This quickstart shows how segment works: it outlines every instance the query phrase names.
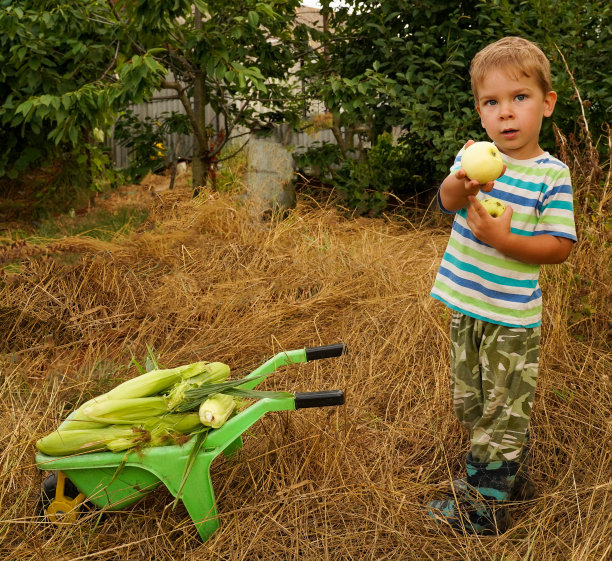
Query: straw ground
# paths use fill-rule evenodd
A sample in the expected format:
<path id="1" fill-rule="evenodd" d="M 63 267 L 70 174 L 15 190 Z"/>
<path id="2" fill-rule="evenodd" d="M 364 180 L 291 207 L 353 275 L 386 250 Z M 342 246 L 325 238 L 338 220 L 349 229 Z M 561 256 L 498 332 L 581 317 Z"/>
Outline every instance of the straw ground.
<path id="1" fill-rule="evenodd" d="M 539 493 L 532 501 L 512 506 L 513 528 L 501 536 L 480 539 L 441 532 L 429 526 L 421 510 L 426 501 L 446 488 L 447 479 L 460 474 L 468 439 L 453 418 L 448 389 L 448 310 L 427 296 L 447 240 L 448 225 L 415 229 L 407 219 L 349 219 L 333 206 L 301 197 L 295 210 L 267 222 L 254 221 L 235 196 L 207 191 L 194 201 L 179 189 L 154 195 L 147 222 L 135 231 L 103 242 L 86 236 L 68 237 L 23 250 L 19 270 L 0 279 L 1 366 L 0 558 L 13 560 L 122 560 L 384 560 L 604 560 L 612 554 L 610 371 L 612 353 L 609 343 L 610 242 L 603 227 L 585 233 L 566 265 L 545 268 L 542 281 L 546 308 L 541 370 L 532 428 L 533 446 L 532 473 Z M 202 544 L 182 504 L 173 509 L 171 495 L 162 487 L 123 512 L 85 512 L 76 522 L 50 528 L 36 512 L 36 498 L 44 475 L 34 465 L 35 440 L 50 431 L 81 402 L 136 374 L 130 358 L 143 359 L 148 345 L 166 367 L 202 360 L 220 360 L 230 365 L 234 376 L 242 376 L 279 351 L 342 341 L 348 344 L 347 356 L 282 368 L 264 383 L 266 388 L 300 391 L 342 388 L 347 395 L 344 407 L 267 414 L 244 435 L 245 446 L 233 459 L 218 459 L 211 468 L 222 525 L 209 541 Z"/>

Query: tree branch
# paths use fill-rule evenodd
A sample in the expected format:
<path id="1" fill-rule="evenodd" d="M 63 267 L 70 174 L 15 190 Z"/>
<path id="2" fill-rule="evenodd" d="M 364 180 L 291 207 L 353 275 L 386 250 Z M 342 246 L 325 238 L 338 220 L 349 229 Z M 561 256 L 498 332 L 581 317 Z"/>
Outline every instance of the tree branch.
<path id="1" fill-rule="evenodd" d="M 175 90 L 180 101 L 185 109 L 188 118 L 192 124 L 194 133 L 198 141 L 200 147 L 205 147 L 205 139 L 199 123 L 198 122 L 192 106 L 185 92 L 185 89 L 177 82 L 171 82 L 167 80 L 162 80 L 161 85 L 164 88 Z"/>

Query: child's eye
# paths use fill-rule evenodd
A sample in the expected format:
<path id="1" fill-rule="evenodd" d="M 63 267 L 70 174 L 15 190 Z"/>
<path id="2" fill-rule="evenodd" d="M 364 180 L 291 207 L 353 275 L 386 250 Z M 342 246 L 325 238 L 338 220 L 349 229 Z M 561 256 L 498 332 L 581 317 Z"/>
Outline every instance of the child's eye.
<path id="1" fill-rule="evenodd" d="M 493 106 L 497 104 L 496 100 L 489 100 L 485 101 L 484 105 Z"/>
<path id="2" fill-rule="evenodd" d="M 518 101 L 522 101 L 526 99 L 527 96 L 524 94 L 520 94 L 516 96 L 516 98 Z"/>

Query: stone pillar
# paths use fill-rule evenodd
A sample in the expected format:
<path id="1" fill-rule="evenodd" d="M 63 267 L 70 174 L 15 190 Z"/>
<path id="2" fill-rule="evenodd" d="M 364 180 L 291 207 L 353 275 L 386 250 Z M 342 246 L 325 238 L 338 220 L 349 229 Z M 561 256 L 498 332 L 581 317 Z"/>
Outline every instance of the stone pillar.
<path id="1" fill-rule="evenodd" d="M 245 202 L 250 208 L 253 214 L 258 217 L 266 217 L 276 212 L 282 212 L 295 206 L 296 196 L 295 192 L 293 158 L 287 148 L 273 140 L 251 137 L 247 146 L 247 162 L 246 191 L 244 195 Z"/>

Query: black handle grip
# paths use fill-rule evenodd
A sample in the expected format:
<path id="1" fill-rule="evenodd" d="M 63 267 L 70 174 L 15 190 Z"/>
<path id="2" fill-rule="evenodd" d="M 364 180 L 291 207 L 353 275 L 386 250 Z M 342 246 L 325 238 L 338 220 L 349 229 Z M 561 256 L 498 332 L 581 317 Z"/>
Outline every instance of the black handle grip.
<path id="1" fill-rule="evenodd" d="M 330 406 L 343 405 L 345 402 L 345 398 L 343 390 L 331 390 L 327 391 L 307 392 L 302 393 L 295 392 L 295 409 Z"/>
<path id="2" fill-rule="evenodd" d="M 348 348 L 346 344 L 342 343 L 337 343 L 331 345 L 308 348 L 305 349 L 306 356 L 306 360 L 309 361 L 340 356 L 348 352 Z"/>

